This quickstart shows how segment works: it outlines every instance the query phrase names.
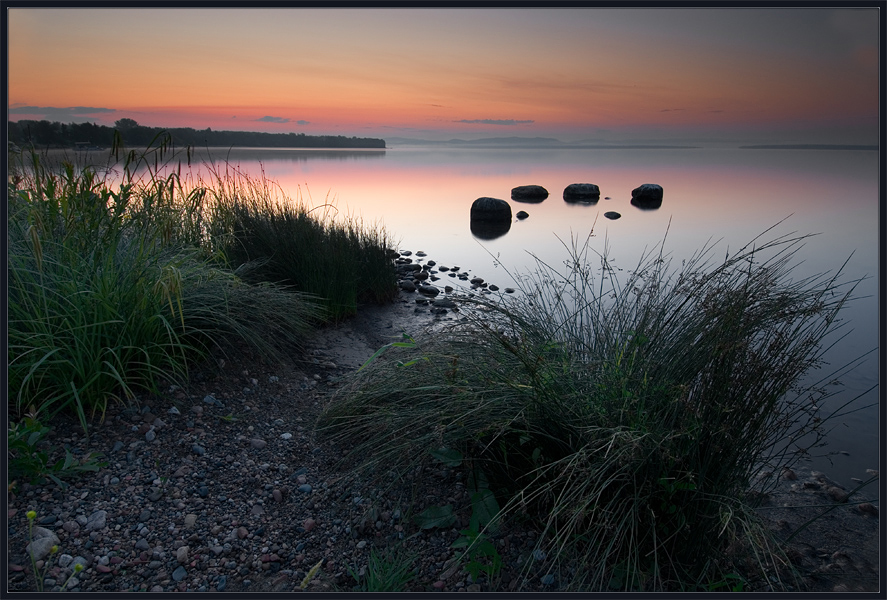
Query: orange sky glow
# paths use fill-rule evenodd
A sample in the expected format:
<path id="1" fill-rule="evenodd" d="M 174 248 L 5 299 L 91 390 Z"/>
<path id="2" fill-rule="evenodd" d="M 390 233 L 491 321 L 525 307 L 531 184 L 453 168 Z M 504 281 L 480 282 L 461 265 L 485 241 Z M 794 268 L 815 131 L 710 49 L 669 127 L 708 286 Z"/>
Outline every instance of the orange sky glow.
<path id="1" fill-rule="evenodd" d="M 108 124 L 129 117 L 144 125 L 378 137 L 408 137 L 434 139 L 518 136 L 605 141 L 719 139 L 795 143 L 878 143 L 878 9 L 810 9 L 603 9 L 599 8 L 519 9 L 320 9 L 28 8 L 8 9 L 8 118 Z"/>

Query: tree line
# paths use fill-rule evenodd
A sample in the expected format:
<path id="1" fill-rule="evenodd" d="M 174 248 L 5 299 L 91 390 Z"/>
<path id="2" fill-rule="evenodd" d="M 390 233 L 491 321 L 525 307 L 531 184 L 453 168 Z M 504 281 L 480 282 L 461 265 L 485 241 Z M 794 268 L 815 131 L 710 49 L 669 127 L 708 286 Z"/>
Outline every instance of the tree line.
<path id="1" fill-rule="evenodd" d="M 384 139 L 337 136 L 318 136 L 299 133 L 270 133 L 258 132 L 198 130 L 191 128 L 166 128 L 142 126 L 132 119 L 125 118 L 116 121 L 114 127 L 98 125 L 91 123 L 74 123 L 64 124 L 59 122 L 24 120 L 13 122 L 8 120 L 8 141 L 22 147 L 30 146 L 59 148 L 83 145 L 106 148 L 112 146 L 115 131 L 119 132 L 124 144 L 129 147 L 148 146 L 159 134 L 168 133 L 176 145 L 200 147 L 233 147 L 308 148 L 386 148 Z"/>

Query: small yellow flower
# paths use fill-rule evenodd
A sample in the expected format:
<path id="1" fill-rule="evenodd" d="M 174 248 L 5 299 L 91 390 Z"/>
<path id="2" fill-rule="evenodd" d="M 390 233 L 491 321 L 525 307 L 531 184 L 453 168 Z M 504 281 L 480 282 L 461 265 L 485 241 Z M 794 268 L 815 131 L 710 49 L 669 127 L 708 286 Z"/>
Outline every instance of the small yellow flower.
<path id="1" fill-rule="evenodd" d="M 33 521 L 36 517 L 36 512 L 32 510 L 26 513 L 26 515 L 29 521 Z"/>
<path id="2" fill-rule="evenodd" d="M 82 563 L 76 563 L 74 567 L 74 572 L 76 573 L 81 571 L 85 568 L 84 567 Z"/>
<path id="3" fill-rule="evenodd" d="M 54 554 L 54 553 L 58 552 L 58 547 L 57 545 L 53 545 L 50 550 L 50 552 Z"/>

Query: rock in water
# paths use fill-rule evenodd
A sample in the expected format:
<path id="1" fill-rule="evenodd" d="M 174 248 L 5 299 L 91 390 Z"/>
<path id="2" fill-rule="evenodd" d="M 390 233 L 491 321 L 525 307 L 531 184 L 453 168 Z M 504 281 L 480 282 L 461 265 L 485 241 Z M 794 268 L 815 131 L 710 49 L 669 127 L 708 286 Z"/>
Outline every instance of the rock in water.
<path id="1" fill-rule="evenodd" d="M 621 218 L 621 214 L 617 212 L 613 211 L 609 211 L 609 212 L 604 213 L 604 217 L 609 218 L 607 219 L 615 220 Z"/>
<path id="2" fill-rule="evenodd" d="M 646 209 L 655 209 L 661 207 L 663 196 L 663 189 L 660 185 L 654 184 L 643 184 L 631 191 L 632 197 L 631 204 L 639 208 Z"/>
<path id="3" fill-rule="evenodd" d="M 579 201 L 586 202 L 597 202 L 600 198 L 600 189 L 596 184 L 586 183 L 574 183 L 567 186 L 564 190 L 563 197 L 566 202 L 575 202 Z"/>
<path id="4" fill-rule="evenodd" d="M 482 197 L 475 200 L 472 205 L 470 211 L 470 217 L 472 221 L 493 222 L 501 222 L 510 221 L 512 217 L 510 205 L 505 201 L 500 199 L 487 197 Z"/>
<path id="5" fill-rule="evenodd" d="M 528 218 L 529 214 L 524 211 L 520 211 L 516 213 L 516 217 L 518 220 L 522 220 Z"/>
<path id="6" fill-rule="evenodd" d="M 511 198 L 516 201 L 537 203 L 545 200 L 549 196 L 549 192 L 544 187 L 537 185 L 527 185 L 515 187 L 511 191 Z"/>

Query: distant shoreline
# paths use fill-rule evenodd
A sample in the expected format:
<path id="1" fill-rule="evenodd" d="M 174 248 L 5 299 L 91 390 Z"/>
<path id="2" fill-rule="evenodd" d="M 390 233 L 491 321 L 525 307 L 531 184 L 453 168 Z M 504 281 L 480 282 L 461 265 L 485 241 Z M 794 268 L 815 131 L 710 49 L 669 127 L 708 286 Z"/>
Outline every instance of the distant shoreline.
<path id="1" fill-rule="evenodd" d="M 828 144 L 786 144 L 782 145 L 758 145 L 740 146 L 739 149 L 750 149 L 759 150 L 763 149 L 806 150 L 851 150 L 876 151 L 879 149 L 878 145 L 850 145 Z"/>

